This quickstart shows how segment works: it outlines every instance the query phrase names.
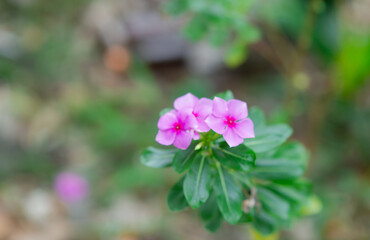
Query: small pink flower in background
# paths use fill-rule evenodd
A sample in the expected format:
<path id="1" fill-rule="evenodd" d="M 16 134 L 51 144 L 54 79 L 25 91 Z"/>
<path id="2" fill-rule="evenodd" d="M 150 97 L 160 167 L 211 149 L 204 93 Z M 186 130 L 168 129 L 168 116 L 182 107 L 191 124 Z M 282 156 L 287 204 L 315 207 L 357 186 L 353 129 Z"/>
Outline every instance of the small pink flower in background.
<path id="1" fill-rule="evenodd" d="M 212 113 L 205 121 L 211 129 L 217 133 L 222 134 L 224 138 L 230 147 L 235 147 L 242 143 L 244 138 L 254 138 L 254 128 L 253 123 L 251 119 L 247 118 L 248 114 L 247 105 L 246 103 L 239 100 L 234 99 L 227 101 L 221 98 L 215 97 L 213 101 L 213 108 Z"/>
<path id="2" fill-rule="evenodd" d="M 210 130 L 209 126 L 205 123 L 205 119 L 212 113 L 212 100 L 207 98 L 203 98 L 199 99 L 191 93 L 188 93 L 183 96 L 180 97 L 175 100 L 174 105 L 175 109 L 179 110 L 190 109 L 192 113 L 195 117 L 196 118 L 198 127 L 195 130 L 198 132 L 207 132 Z M 199 134 L 196 133 L 195 135 L 199 138 Z"/>
<path id="3" fill-rule="evenodd" d="M 197 121 L 189 109 L 183 110 L 173 110 L 161 116 L 158 122 L 158 126 L 159 130 L 156 137 L 157 142 L 163 145 L 169 145 L 174 144 L 174 146 L 178 148 L 183 150 L 187 149 L 191 142 L 193 137 L 194 131 L 197 127 Z"/>
<path id="4" fill-rule="evenodd" d="M 55 190 L 58 195 L 61 199 L 67 203 L 74 203 L 79 202 L 84 199 L 88 195 L 89 191 L 89 184 L 87 180 L 83 177 L 74 173 L 70 172 L 63 172 L 58 174 L 55 180 L 54 187 Z"/>

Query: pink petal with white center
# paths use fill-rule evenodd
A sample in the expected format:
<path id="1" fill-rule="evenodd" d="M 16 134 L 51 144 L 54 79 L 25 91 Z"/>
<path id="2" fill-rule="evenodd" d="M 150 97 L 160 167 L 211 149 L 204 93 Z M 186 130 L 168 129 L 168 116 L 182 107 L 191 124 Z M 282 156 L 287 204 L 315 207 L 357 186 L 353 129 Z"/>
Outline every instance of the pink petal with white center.
<path id="1" fill-rule="evenodd" d="M 193 140 L 199 140 L 200 138 L 200 136 L 198 132 L 196 131 L 194 131 L 193 134 Z"/>
<path id="2" fill-rule="evenodd" d="M 233 99 L 231 100 L 229 100 L 227 104 L 228 106 L 228 110 L 230 115 L 232 116 L 237 120 L 239 120 L 247 117 L 248 116 L 247 105 L 245 102 L 239 100 Z"/>
<path id="3" fill-rule="evenodd" d="M 174 105 L 175 109 L 179 110 L 189 108 L 193 109 L 195 105 L 198 101 L 198 98 L 192 94 L 190 93 L 188 93 L 178 98 L 174 101 Z"/>
<path id="4" fill-rule="evenodd" d="M 239 145 L 243 142 L 243 138 L 238 135 L 232 128 L 226 128 L 228 129 L 224 132 L 223 136 L 225 140 L 228 144 L 230 147 L 234 147 Z"/>
<path id="5" fill-rule="evenodd" d="M 181 124 L 183 130 L 187 130 L 196 129 L 198 125 L 198 121 L 197 120 L 190 109 L 185 109 L 177 112 L 178 119 L 180 120 Z"/>
<path id="6" fill-rule="evenodd" d="M 197 131 L 202 132 L 207 132 L 211 129 L 210 128 L 205 121 L 206 120 L 202 120 L 198 119 L 198 124 Z"/>
<path id="7" fill-rule="evenodd" d="M 194 108 L 193 112 L 197 117 L 199 119 L 203 119 L 203 120 L 207 118 L 212 112 L 213 102 L 211 99 L 205 98 L 201 98 L 197 103 Z"/>
<path id="8" fill-rule="evenodd" d="M 174 141 L 174 145 L 175 147 L 183 150 L 187 149 L 190 144 L 192 140 L 192 133 L 189 131 L 180 131 L 178 132 L 177 133 Z"/>
<path id="9" fill-rule="evenodd" d="M 254 125 L 251 119 L 247 118 L 240 121 L 236 122 L 234 129 L 234 130 L 240 137 L 245 138 L 254 138 L 255 136 L 254 129 Z"/>
<path id="10" fill-rule="evenodd" d="M 164 130 L 173 128 L 174 124 L 179 121 L 178 120 L 177 117 L 174 111 L 170 111 L 162 116 L 160 118 L 157 125 L 159 129 L 160 129 Z"/>
<path id="11" fill-rule="evenodd" d="M 225 132 L 226 128 L 227 124 L 226 126 L 224 119 L 222 118 L 217 117 L 213 115 L 210 115 L 205 121 L 208 126 L 214 131 L 219 134 L 223 134 Z"/>
<path id="12" fill-rule="evenodd" d="M 225 100 L 218 97 L 215 97 L 213 101 L 213 115 L 215 115 L 217 117 L 223 117 L 227 115 L 228 115 L 228 111 L 227 102 Z"/>
<path id="13" fill-rule="evenodd" d="M 172 130 L 173 129 L 170 129 L 166 130 L 159 130 L 156 136 L 156 141 L 161 144 L 164 145 L 170 145 L 174 142 L 176 135 L 176 131 Z"/>

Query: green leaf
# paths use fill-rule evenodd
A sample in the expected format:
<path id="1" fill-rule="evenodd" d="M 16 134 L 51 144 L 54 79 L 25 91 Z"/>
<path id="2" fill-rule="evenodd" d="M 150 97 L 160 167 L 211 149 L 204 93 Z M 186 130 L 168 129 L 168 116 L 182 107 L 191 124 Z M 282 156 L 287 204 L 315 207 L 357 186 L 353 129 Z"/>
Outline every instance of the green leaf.
<path id="1" fill-rule="evenodd" d="M 171 165 L 175 154 L 178 150 L 172 149 L 159 149 L 152 147 L 150 147 L 143 151 L 140 158 L 141 162 L 141 163 L 149 167 L 158 168 L 163 168 L 167 167 Z"/>
<path id="2" fill-rule="evenodd" d="M 228 90 L 227 91 L 220 93 L 216 94 L 215 96 L 223 99 L 227 101 L 233 99 L 234 97 L 233 93 L 231 92 L 233 91 Z"/>
<path id="3" fill-rule="evenodd" d="M 173 167 L 175 171 L 179 173 L 183 173 L 184 171 L 188 170 L 195 158 L 198 152 L 198 151 L 195 150 L 196 142 L 193 142 L 187 149 L 182 151 L 178 151 L 175 155 L 173 161 Z"/>
<path id="4" fill-rule="evenodd" d="M 288 202 L 281 197 L 275 193 L 267 189 L 260 187 L 259 187 L 257 191 L 258 198 L 263 208 L 268 210 L 271 214 L 283 220 L 288 220 L 289 216 L 290 207 Z"/>
<path id="5" fill-rule="evenodd" d="M 283 143 L 290 137 L 292 133 L 292 129 L 287 125 L 283 124 L 276 124 L 278 125 L 268 126 L 263 129 L 257 129 L 261 131 L 255 133 L 257 137 L 246 139 L 244 140 L 244 144 L 253 150 L 254 152 L 259 153 L 268 151 L 273 149 L 279 146 Z"/>
<path id="6" fill-rule="evenodd" d="M 217 203 L 220 210 L 225 220 L 232 224 L 237 224 L 242 215 L 242 204 L 243 196 L 242 191 L 238 184 L 234 180 L 231 174 L 229 173 L 218 164 L 217 165 L 217 170 L 218 170 L 215 182 L 213 186 L 215 192 L 217 197 Z"/>
<path id="7" fill-rule="evenodd" d="M 253 107 L 249 109 L 248 113 L 248 117 L 253 121 L 255 134 L 257 135 L 261 135 L 259 133 L 261 132 L 266 125 L 266 121 L 265 116 L 263 112 L 260 108 L 257 107 Z"/>
<path id="8" fill-rule="evenodd" d="M 243 213 L 241 218 L 239 219 L 239 223 L 248 223 L 253 221 L 253 217 L 252 214 L 248 213 L 249 214 Z"/>
<path id="9" fill-rule="evenodd" d="M 212 178 L 211 169 L 209 165 L 209 160 L 204 156 L 197 156 L 189 171 L 186 175 L 183 188 L 184 188 L 184 193 L 187 200 L 189 204 L 192 208 L 197 208 L 206 202 L 209 196 L 210 191 L 211 187 L 211 182 Z"/>
<path id="10" fill-rule="evenodd" d="M 205 204 L 200 208 L 200 215 L 206 229 L 207 229 L 212 232 L 214 232 L 219 229 L 222 223 L 223 218 L 221 213 L 218 208 L 215 194 L 211 194 L 209 198 Z"/>
<path id="11" fill-rule="evenodd" d="M 279 232 L 271 233 L 273 234 L 263 235 L 258 231 L 252 227 L 251 227 L 249 228 L 248 228 L 250 233 L 251 239 L 256 240 L 278 240 L 279 238 Z"/>
<path id="12" fill-rule="evenodd" d="M 234 68 L 240 66 L 247 58 L 248 54 L 248 50 L 245 42 L 236 41 L 236 43 L 232 44 L 226 54 L 225 58 L 225 62 L 228 67 Z"/>
<path id="13" fill-rule="evenodd" d="M 188 205 L 187 201 L 186 201 L 183 190 L 183 186 L 184 178 L 182 178 L 170 189 L 167 195 L 167 204 L 170 210 L 173 211 L 180 211 L 185 209 Z"/>
<path id="14" fill-rule="evenodd" d="M 318 213 L 321 211 L 323 207 L 322 203 L 319 198 L 315 195 L 311 195 L 307 200 L 300 210 L 300 214 L 304 216 L 313 215 Z"/>
<path id="15" fill-rule="evenodd" d="M 208 19 L 206 15 L 199 14 L 199 15 L 194 16 L 190 22 L 188 23 L 184 29 L 184 33 L 187 38 L 193 41 L 195 41 L 199 40 L 206 34 L 208 26 Z"/>
<path id="16" fill-rule="evenodd" d="M 183 13 L 188 10 L 188 0 L 170 0 L 172 1 L 168 1 L 164 6 L 164 10 L 170 14 L 173 15 L 178 15 Z"/>
<path id="17" fill-rule="evenodd" d="M 275 152 L 272 154 L 257 154 L 257 159 L 255 163 L 255 166 L 251 172 L 253 176 L 258 178 L 270 180 L 289 180 L 297 178 L 303 175 L 306 165 L 308 157 L 308 154 L 303 145 L 297 142 L 291 142 L 283 145 Z"/>
<path id="18" fill-rule="evenodd" d="M 244 145 L 238 145 L 240 146 L 230 148 L 227 144 L 226 142 L 222 142 L 219 147 L 214 147 L 213 150 L 214 156 L 222 165 L 226 166 L 235 170 L 239 170 L 246 171 L 250 170 L 254 165 L 254 164 L 256 157 L 255 153 L 250 149 Z"/>
<path id="19" fill-rule="evenodd" d="M 165 108 L 161 110 L 159 114 L 160 117 L 169 112 L 174 109 L 169 108 Z"/>
<path id="20" fill-rule="evenodd" d="M 278 220 L 268 214 L 262 209 L 259 211 L 254 211 L 256 212 L 254 216 L 253 222 L 253 226 L 257 231 L 263 235 L 269 235 L 277 231 L 279 224 Z"/>

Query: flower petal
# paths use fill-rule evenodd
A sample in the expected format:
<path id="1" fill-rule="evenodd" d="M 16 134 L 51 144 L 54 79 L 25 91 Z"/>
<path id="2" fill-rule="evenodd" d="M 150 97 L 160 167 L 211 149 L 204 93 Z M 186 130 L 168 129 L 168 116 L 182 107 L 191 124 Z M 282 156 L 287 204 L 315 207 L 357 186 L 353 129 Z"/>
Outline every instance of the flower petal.
<path id="1" fill-rule="evenodd" d="M 183 130 L 187 130 L 196 129 L 198 125 L 198 121 L 197 120 L 190 109 L 185 109 L 177 112 L 177 116 L 181 123 L 182 127 Z"/>
<path id="2" fill-rule="evenodd" d="M 179 110 L 189 108 L 193 109 L 195 105 L 198 101 L 198 98 L 192 94 L 190 93 L 188 93 L 178 98 L 174 101 L 174 105 L 175 109 Z"/>
<path id="3" fill-rule="evenodd" d="M 174 145 L 175 147 L 183 150 L 187 149 L 190 144 L 192 140 L 192 133 L 189 131 L 180 131 L 178 132 L 177 133 L 174 141 Z"/>
<path id="4" fill-rule="evenodd" d="M 174 141 L 176 136 L 176 132 L 174 130 L 170 129 L 166 130 L 159 130 L 156 136 L 156 141 L 159 143 L 163 145 L 171 145 Z"/>
<path id="5" fill-rule="evenodd" d="M 224 138 L 230 147 L 234 147 L 239 145 L 243 142 L 243 138 L 238 135 L 232 128 L 227 128 L 227 129 L 223 135 Z"/>
<path id="6" fill-rule="evenodd" d="M 247 118 L 245 119 L 244 119 L 235 123 L 234 131 L 241 137 L 244 138 L 255 138 L 254 127 L 252 120 L 248 118 Z"/>
<path id="7" fill-rule="evenodd" d="M 164 130 L 173 128 L 174 124 L 179 121 L 178 120 L 175 111 L 170 111 L 159 118 L 158 125 L 157 123 L 158 128 Z"/>
<path id="8" fill-rule="evenodd" d="M 225 123 L 223 118 L 220 118 L 213 115 L 210 115 L 205 121 L 208 126 L 214 131 L 217 133 L 222 134 L 224 133 L 227 125 Z"/>
<path id="9" fill-rule="evenodd" d="M 227 103 L 225 100 L 218 97 L 215 97 L 213 101 L 213 115 L 215 115 L 217 117 L 223 117 L 227 115 L 228 114 L 228 110 Z"/>
<path id="10" fill-rule="evenodd" d="M 198 124 L 197 131 L 200 132 L 207 132 L 211 129 L 210 128 L 205 121 L 205 120 L 196 119 L 198 120 Z"/>
<path id="11" fill-rule="evenodd" d="M 199 140 L 200 138 L 200 136 L 198 132 L 196 131 L 194 131 L 193 134 L 193 140 Z"/>
<path id="12" fill-rule="evenodd" d="M 213 102 L 211 99 L 205 98 L 201 98 L 197 103 L 194 108 L 193 113 L 195 113 L 196 114 L 198 119 L 203 119 L 203 120 L 207 118 L 212 112 Z"/>
<path id="13" fill-rule="evenodd" d="M 237 120 L 239 120 L 247 117 L 248 116 L 247 105 L 245 102 L 238 100 L 234 99 L 230 99 L 227 104 L 229 113 L 232 116 Z"/>

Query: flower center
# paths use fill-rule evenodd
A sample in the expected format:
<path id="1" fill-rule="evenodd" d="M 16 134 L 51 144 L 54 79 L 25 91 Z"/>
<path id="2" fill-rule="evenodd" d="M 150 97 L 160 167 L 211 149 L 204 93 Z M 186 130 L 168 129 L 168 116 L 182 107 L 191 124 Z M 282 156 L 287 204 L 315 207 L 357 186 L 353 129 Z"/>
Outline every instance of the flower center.
<path id="1" fill-rule="evenodd" d="M 229 125 L 227 126 L 231 127 L 235 126 L 235 119 L 233 117 L 229 116 L 228 115 L 225 119 L 225 121 L 224 121 L 226 125 Z"/>
<path id="2" fill-rule="evenodd" d="M 183 128 L 182 127 L 180 122 L 176 123 L 175 122 L 174 129 L 175 131 L 179 131 Z"/>

